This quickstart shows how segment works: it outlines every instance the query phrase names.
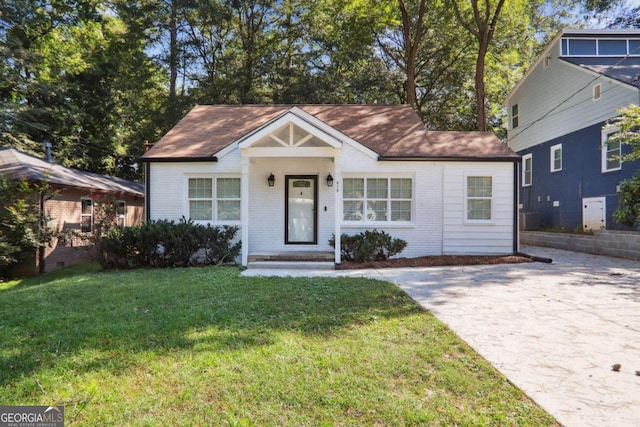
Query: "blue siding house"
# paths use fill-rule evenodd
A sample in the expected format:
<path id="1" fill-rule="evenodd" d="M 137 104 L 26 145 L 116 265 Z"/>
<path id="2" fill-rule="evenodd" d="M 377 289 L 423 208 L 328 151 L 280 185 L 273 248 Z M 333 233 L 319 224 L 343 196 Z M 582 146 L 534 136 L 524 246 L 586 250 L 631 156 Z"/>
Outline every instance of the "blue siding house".
<path id="1" fill-rule="evenodd" d="M 522 157 L 519 188 L 520 226 L 526 230 L 539 227 L 588 230 L 624 228 L 614 222 L 612 216 L 618 205 L 620 181 L 630 178 L 640 167 L 640 161 L 626 163 L 621 161 L 628 147 L 607 142 L 608 137 L 614 130 L 605 128 L 607 121 L 617 116 L 620 109 L 640 102 L 640 30 L 573 30 L 565 29 L 554 38 L 505 100 L 509 115 L 508 146 Z"/>

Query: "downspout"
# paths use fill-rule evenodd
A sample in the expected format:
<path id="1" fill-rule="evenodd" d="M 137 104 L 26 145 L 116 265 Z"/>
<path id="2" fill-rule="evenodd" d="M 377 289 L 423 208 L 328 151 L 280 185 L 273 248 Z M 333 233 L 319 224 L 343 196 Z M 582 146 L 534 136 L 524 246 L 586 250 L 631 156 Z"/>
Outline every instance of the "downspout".
<path id="1" fill-rule="evenodd" d="M 514 190 L 513 199 L 514 203 L 513 214 L 513 253 L 519 253 L 519 179 L 518 166 L 519 162 L 514 162 L 514 187 L 513 185 Z"/>
<path id="2" fill-rule="evenodd" d="M 147 223 L 150 219 L 150 163 L 148 160 L 145 164 L 145 200 L 144 204 L 145 208 L 145 216 Z"/>

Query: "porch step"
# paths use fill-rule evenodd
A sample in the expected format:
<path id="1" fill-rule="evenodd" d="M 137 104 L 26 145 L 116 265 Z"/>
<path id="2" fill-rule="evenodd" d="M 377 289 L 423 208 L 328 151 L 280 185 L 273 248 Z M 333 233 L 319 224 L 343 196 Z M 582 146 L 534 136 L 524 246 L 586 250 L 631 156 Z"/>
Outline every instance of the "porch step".
<path id="1" fill-rule="evenodd" d="M 255 253 L 249 254 L 248 261 L 249 263 L 256 262 L 323 262 L 334 263 L 334 253 L 326 251 L 298 251 L 296 252 L 273 252 Z"/>
<path id="2" fill-rule="evenodd" d="M 291 252 L 273 252 L 253 253 L 249 255 L 247 268 L 252 269 L 276 269 L 280 270 L 291 269 L 298 270 L 302 269 L 311 270 L 331 270 L 335 269 L 334 256 L 334 252 L 324 251 L 293 251 Z"/>
<path id="3" fill-rule="evenodd" d="M 247 267 L 249 269 L 265 269 L 288 270 L 332 270 L 336 268 L 334 262 L 318 261 L 249 261 Z"/>

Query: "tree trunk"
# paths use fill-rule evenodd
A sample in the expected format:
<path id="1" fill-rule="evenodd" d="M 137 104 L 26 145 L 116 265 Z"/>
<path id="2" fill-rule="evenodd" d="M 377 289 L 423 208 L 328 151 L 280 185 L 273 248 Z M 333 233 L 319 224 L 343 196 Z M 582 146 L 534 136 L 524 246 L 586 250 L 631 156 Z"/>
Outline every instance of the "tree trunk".
<path id="1" fill-rule="evenodd" d="M 475 79 L 476 104 L 477 124 L 477 131 L 487 131 L 486 106 L 486 97 L 484 73 L 485 73 L 485 62 L 488 49 L 488 41 L 481 38 L 479 45 L 478 54 L 476 62 Z"/>

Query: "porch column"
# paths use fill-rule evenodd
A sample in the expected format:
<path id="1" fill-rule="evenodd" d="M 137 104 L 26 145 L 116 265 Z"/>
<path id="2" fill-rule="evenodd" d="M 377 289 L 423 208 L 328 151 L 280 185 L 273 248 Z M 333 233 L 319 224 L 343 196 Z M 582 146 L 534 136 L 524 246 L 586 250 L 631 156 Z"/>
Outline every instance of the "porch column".
<path id="1" fill-rule="evenodd" d="M 340 149 L 335 149 L 334 164 L 334 187 L 335 191 L 334 195 L 335 215 L 334 224 L 335 246 L 335 263 L 341 263 L 341 224 L 343 216 L 343 208 L 341 187 L 342 183 L 341 170 L 342 158 Z"/>
<path id="2" fill-rule="evenodd" d="M 249 232 L 249 173 L 250 159 L 246 157 L 242 157 L 241 163 L 242 167 L 241 186 L 241 259 L 242 266 L 247 266 L 248 262 Z"/>

